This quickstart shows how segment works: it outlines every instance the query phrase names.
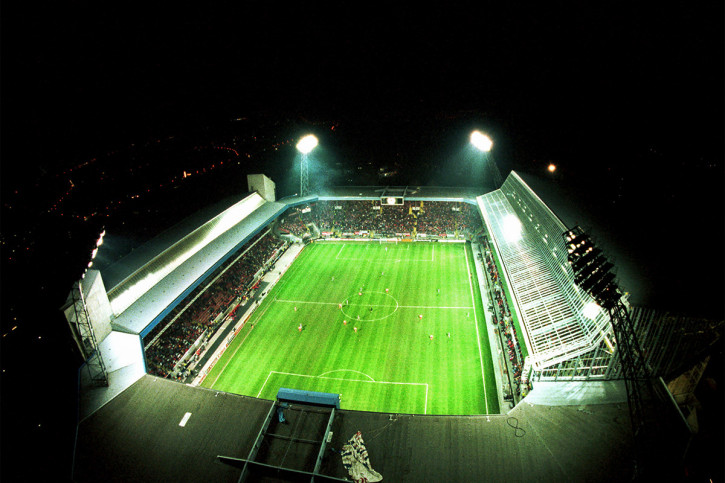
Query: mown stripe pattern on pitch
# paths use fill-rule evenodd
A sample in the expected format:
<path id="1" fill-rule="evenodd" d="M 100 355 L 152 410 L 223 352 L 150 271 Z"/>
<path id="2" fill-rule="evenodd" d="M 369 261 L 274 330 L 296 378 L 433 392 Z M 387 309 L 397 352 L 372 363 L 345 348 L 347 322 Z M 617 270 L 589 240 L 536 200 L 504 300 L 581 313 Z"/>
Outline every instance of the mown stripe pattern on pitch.
<path id="1" fill-rule="evenodd" d="M 489 344 L 484 340 L 478 341 L 474 305 L 481 337 L 485 337 L 483 312 L 475 278 L 470 252 L 461 244 L 412 243 L 399 244 L 352 243 L 317 243 L 307 246 L 289 270 L 270 293 L 204 381 L 204 387 L 273 400 L 280 386 L 342 393 L 342 408 L 387 412 L 423 414 L 479 414 L 499 412 Z"/>

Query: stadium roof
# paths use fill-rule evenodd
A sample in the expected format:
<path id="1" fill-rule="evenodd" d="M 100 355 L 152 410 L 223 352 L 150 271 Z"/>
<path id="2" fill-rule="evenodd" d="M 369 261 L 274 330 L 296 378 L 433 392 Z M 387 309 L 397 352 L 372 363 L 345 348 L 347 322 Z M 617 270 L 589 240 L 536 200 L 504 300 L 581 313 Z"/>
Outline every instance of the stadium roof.
<path id="1" fill-rule="evenodd" d="M 123 309 L 113 323 L 115 329 L 139 334 L 168 307 L 194 287 L 194 283 L 201 279 L 203 275 L 216 267 L 231 252 L 253 236 L 271 220 L 275 218 L 286 209 L 286 204 L 267 202 L 257 194 L 253 193 L 210 220 L 162 252 L 109 294 L 112 305 Z M 127 293 L 131 303 L 121 299 L 121 289 Z"/>
<path id="2" fill-rule="evenodd" d="M 249 196 L 249 192 L 239 196 L 226 198 L 216 203 L 201 207 L 197 211 L 160 233 L 152 231 L 152 239 L 136 239 L 133 234 L 135 230 L 131 223 L 124 224 L 122 233 L 109 230 L 105 237 L 104 243 L 99 247 L 97 255 L 94 261 L 94 268 L 101 271 L 105 286 L 110 291 L 165 250 L 181 239 L 206 223 L 215 216 Z M 169 214 L 165 212 L 164 217 Z"/>
<path id="3" fill-rule="evenodd" d="M 500 189 L 482 196 L 478 200 L 495 249 L 503 265 L 503 275 L 511 289 L 519 317 L 524 326 L 525 338 L 532 363 L 537 370 L 571 358 L 594 349 L 602 340 L 609 328 L 609 319 L 602 310 L 592 317 L 585 316 L 582 308 L 593 300 L 576 287 L 572 270 L 567 263 L 567 252 L 561 235 L 567 228 L 515 172 L 511 172 Z"/>

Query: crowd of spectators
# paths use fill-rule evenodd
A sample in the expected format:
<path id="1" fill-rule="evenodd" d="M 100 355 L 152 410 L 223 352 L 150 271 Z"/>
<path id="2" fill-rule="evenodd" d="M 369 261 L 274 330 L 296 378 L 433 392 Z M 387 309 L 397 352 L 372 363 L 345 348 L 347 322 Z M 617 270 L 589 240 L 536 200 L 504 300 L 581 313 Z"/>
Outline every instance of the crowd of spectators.
<path id="1" fill-rule="evenodd" d="M 515 324 L 514 323 L 501 278 L 494 260 L 489 243 L 485 236 L 480 236 L 476 239 L 481 243 L 485 266 L 490 283 L 489 295 L 492 302 L 491 312 L 494 325 L 496 325 L 507 353 L 513 385 L 512 390 L 518 395 L 522 395 L 522 390 L 527 391 L 528 387 L 522 388 L 521 380 L 524 361 Z"/>
<path id="2" fill-rule="evenodd" d="M 291 234 L 301 238 L 309 236 L 309 231 L 307 225 L 309 222 L 306 218 L 304 213 L 296 208 L 290 208 L 281 218 L 279 224 L 279 228 L 282 233 Z"/>
<path id="3" fill-rule="evenodd" d="M 176 369 L 177 364 L 189 349 L 205 332 L 207 337 L 211 337 L 224 319 L 223 314 L 231 307 L 243 302 L 257 282 L 259 277 L 255 277 L 281 253 L 284 243 L 272 236 L 271 231 L 259 234 L 244 245 L 211 274 L 173 309 L 145 338 L 147 367 L 150 373 L 163 377 L 182 378 Z"/>
<path id="4" fill-rule="evenodd" d="M 459 235 L 468 235 L 482 226 L 480 216 L 476 208 L 466 203 L 460 202 L 432 201 L 406 201 L 401 205 L 391 205 L 381 204 L 379 200 L 333 200 L 311 203 L 309 213 L 299 213 L 297 219 L 284 227 L 295 234 L 294 227 L 298 225 L 304 226 L 309 222 L 315 223 L 322 233 L 333 232 L 339 235 L 364 233 L 370 236 L 409 236 L 422 235 L 444 237 Z"/>

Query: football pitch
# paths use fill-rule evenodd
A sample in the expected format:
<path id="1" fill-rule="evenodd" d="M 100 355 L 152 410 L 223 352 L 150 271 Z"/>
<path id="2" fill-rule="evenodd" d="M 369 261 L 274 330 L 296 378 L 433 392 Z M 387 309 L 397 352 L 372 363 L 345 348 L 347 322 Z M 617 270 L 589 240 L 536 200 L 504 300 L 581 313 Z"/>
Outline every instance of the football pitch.
<path id="1" fill-rule="evenodd" d="M 395 244 L 318 242 L 307 246 L 257 309 L 204 380 L 202 386 L 227 392 L 273 400 L 281 387 L 341 394 L 341 408 L 394 413 L 467 415 L 499 413 L 498 398 L 480 295 L 470 246 L 457 243 L 403 243 Z"/>

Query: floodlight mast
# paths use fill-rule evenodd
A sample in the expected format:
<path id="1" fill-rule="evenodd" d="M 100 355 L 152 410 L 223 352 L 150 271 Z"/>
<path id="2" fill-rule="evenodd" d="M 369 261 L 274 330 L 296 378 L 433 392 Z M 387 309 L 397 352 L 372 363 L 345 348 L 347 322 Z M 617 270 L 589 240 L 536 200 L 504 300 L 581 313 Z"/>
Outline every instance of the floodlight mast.
<path id="1" fill-rule="evenodd" d="M 312 134 L 305 136 L 297 143 L 296 147 L 302 155 L 300 171 L 300 196 L 305 196 L 309 194 L 308 160 L 308 154 L 318 145 L 318 139 Z"/>
<path id="2" fill-rule="evenodd" d="M 471 133 L 470 138 L 470 143 L 478 150 L 484 153 L 486 164 L 484 168 L 490 171 L 490 179 L 492 180 L 494 188 L 500 188 L 503 183 L 503 179 L 497 166 L 490 153 L 493 146 L 493 142 L 489 136 L 477 130 Z"/>
<path id="3" fill-rule="evenodd" d="M 666 417 L 660 395 L 653 381 L 653 377 L 647 364 L 627 308 L 624 303 L 614 275 L 611 271 L 614 267 L 590 238 L 578 225 L 562 234 L 568 253 L 568 261 L 574 274 L 574 283 L 592 297 L 598 305 L 608 312 L 617 343 L 617 351 L 627 392 L 629 409 L 634 439 L 635 457 L 636 461 L 635 478 L 639 481 L 651 481 L 653 476 L 662 476 L 672 469 L 670 465 L 677 464 L 677 456 L 675 446 L 669 436 Z"/>

